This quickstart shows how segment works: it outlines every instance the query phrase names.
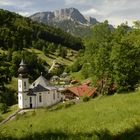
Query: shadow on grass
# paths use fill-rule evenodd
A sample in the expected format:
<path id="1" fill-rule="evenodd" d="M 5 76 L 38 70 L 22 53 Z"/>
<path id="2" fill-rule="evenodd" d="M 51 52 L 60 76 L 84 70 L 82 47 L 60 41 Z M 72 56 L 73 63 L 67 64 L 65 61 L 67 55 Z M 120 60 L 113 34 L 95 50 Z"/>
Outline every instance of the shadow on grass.
<path id="1" fill-rule="evenodd" d="M 107 130 L 100 131 L 98 132 L 96 131 L 92 133 L 77 133 L 75 134 L 67 133 L 57 130 L 53 132 L 53 131 L 44 132 L 40 133 L 33 133 L 29 132 L 28 134 L 21 138 L 19 139 L 22 140 L 140 140 L 140 127 L 135 127 L 135 128 L 128 130 L 127 130 L 124 132 L 114 135 Z M 13 133 L 13 137 L 4 135 L 6 136 L 0 134 L 0 140 L 18 140 L 18 138 L 14 138 L 14 134 Z"/>

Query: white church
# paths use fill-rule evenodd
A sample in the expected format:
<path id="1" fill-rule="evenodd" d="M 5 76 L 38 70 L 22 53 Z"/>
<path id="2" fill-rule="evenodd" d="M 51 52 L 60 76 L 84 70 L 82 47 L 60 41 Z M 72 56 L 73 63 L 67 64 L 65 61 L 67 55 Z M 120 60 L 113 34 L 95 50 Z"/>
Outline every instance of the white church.
<path id="1" fill-rule="evenodd" d="M 30 85 L 29 83 L 28 72 L 27 67 L 23 60 L 22 60 L 20 64 L 20 68 L 18 70 L 19 75 L 18 78 L 18 105 L 20 109 L 33 108 L 37 108 L 47 106 L 51 106 L 59 102 L 63 99 L 63 97 L 59 91 L 58 88 L 55 87 L 50 85 L 49 83 L 42 75 Z"/>

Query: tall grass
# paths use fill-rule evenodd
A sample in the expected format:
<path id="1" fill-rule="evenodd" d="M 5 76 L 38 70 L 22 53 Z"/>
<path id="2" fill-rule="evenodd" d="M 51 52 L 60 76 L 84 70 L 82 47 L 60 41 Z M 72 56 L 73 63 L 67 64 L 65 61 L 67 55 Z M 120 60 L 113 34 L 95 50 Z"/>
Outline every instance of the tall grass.
<path id="1" fill-rule="evenodd" d="M 138 91 L 137 93 L 123 94 L 118 94 L 111 96 L 104 96 L 93 99 L 88 102 L 81 103 L 67 108 L 63 108 L 59 110 L 53 111 L 49 111 L 45 109 L 38 109 L 32 112 L 27 112 L 24 114 L 19 116 L 17 120 L 9 122 L 9 123 L 4 125 L 0 127 L 1 131 L 0 130 L 3 139 L 9 138 L 20 139 L 78 139 L 76 140 L 84 139 L 82 140 L 91 139 L 100 140 L 107 139 L 107 140 L 111 139 L 115 140 L 126 139 L 140 139 L 140 94 Z"/>

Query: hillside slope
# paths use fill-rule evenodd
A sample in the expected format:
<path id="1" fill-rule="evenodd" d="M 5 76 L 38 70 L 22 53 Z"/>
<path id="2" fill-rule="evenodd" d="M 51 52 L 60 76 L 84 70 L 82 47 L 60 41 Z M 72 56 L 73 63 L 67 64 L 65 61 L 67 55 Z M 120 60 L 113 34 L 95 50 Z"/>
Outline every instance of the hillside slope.
<path id="1" fill-rule="evenodd" d="M 76 52 L 83 48 L 83 45 L 82 40 L 62 31 L 62 30 L 43 24 L 35 22 L 28 18 L 26 18 L 12 12 L 0 9 L 0 15 L 1 19 L 0 24 L 0 63 L 2 60 L 5 64 L 3 64 L 9 67 L 9 68 L 6 73 L 10 73 L 9 74 L 10 77 L 15 76 L 17 76 L 17 72 L 19 65 L 20 61 L 24 58 L 26 63 L 29 65 L 29 71 L 30 69 L 32 79 L 38 78 L 36 77 L 39 76 L 41 71 L 47 75 L 47 72 L 49 68 L 53 62 L 55 60 L 62 64 L 63 68 L 61 72 L 63 72 L 65 65 L 68 65 L 72 63 L 75 58 L 75 57 L 72 52 Z M 33 49 L 37 50 L 37 54 L 36 51 L 30 51 Z M 71 51 L 73 56 L 69 55 L 70 53 Z"/>
<path id="2" fill-rule="evenodd" d="M 135 93 L 125 94 L 116 94 L 113 96 L 99 97 L 90 101 L 86 103 L 81 103 L 68 108 L 66 108 L 56 111 L 48 111 L 48 109 L 38 109 L 31 112 L 25 113 L 22 115 L 17 116 L 16 120 L 12 121 L 9 123 L 0 127 L 1 133 L 4 137 L 8 137 L 28 139 L 30 138 L 35 139 L 41 139 L 45 138 L 50 139 L 92 139 L 97 140 L 101 139 L 109 140 L 107 139 L 123 140 L 128 139 L 135 140 L 136 138 L 140 138 L 139 132 L 140 128 L 140 109 L 139 111 L 140 105 L 139 99 L 140 97 L 140 92 Z M 15 134 L 13 137 L 13 133 Z"/>

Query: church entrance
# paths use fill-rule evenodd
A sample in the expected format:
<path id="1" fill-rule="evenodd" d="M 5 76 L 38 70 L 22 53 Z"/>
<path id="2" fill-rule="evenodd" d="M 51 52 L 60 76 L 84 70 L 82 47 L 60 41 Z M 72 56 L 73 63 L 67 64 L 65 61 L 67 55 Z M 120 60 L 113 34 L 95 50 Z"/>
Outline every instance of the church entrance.
<path id="1" fill-rule="evenodd" d="M 30 108 L 32 108 L 32 103 L 30 103 Z"/>
<path id="2" fill-rule="evenodd" d="M 32 108 L 32 97 L 30 97 L 30 108 Z"/>

